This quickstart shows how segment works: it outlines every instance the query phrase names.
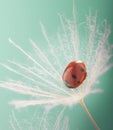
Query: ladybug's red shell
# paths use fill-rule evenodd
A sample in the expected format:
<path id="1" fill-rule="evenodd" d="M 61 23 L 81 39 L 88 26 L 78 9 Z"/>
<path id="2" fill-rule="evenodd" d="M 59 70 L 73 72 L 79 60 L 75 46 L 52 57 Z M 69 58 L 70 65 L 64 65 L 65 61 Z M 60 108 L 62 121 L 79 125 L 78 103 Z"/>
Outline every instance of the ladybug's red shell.
<path id="1" fill-rule="evenodd" d="M 72 61 L 72 62 L 68 64 L 68 65 L 64 71 L 63 76 L 62 74 L 62 79 L 66 85 L 67 86 L 70 88 L 75 88 L 79 86 L 85 79 L 87 74 L 86 69 L 86 67 L 84 63 L 80 61 Z"/>

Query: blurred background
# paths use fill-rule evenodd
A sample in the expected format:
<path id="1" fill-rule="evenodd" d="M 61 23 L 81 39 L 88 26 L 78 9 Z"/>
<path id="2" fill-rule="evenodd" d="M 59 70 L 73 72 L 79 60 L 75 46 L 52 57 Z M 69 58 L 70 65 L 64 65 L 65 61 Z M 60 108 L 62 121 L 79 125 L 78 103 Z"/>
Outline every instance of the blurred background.
<path id="1" fill-rule="evenodd" d="M 49 36 L 54 37 L 57 31 L 61 26 L 59 18 L 59 13 L 67 18 L 72 19 L 72 14 L 73 0 L 0 0 L 0 62 L 5 63 L 8 59 L 13 60 L 17 59 L 22 62 L 26 59 L 22 55 L 18 55 L 17 51 L 8 41 L 9 36 L 21 46 L 25 48 L 27 51 L 31 51 L 29 44 L 28 39 L 31 38 L 38 42 L 39 44 L 44 41 L 40 26 L 40 22 L 42 22 L 46 28 Z M 102 82 L 98 86 L 104 89 L 103 93 L 89 96 L 85 100 L 86 104 L 97 123 L 100 126 L 101 130 L 113 130 L 113 95 L 113 69 L 111 69 L 100 78 L 100 82 Z M 98 16 L 98 21 L 106 19 L 111 26 L 111 34 L 109 40 L 112 45 L 113 41 L 113 17 L 112 13 L 113 5 L 113 0 L 97 0 L 93 1 L 89 0 L 75 0 L 76 15 L 78 22 L 83 22 L 88 14 L 90 9 L 93 15 L 97 12 Z M 10 91 L 0 88 L 0 130 L 13 130 L 10 126 L 10 116 L 12 115 L 12 111 L 16 112 L 13 106 L 9 105 L 8 102 L 13 99 L 19 99 L 23 97 L 14 93 Z M 70 121 L 69 122 L 70 130 L 95 130 L 86 114 L 79 104 L 75 106 L 66 110 L 64 114 L 68 115 Z M 0 67 L 0 81 L 4 80 L 13 79 L 17 79 L 21 77 L 19 77 L 8 71 L 1 66 Z M 28 114 L 33 113 L 35 108 L 28 108 L 23 110 L 23 115 L 19 115 L 21 110 L 17 110 L 17 116 L 21 116 L 26 117 L 30 115 Z M 44 47 L 44 43 L 42 46 Z M 55 112 L 56 108 L 54 111 Z"/>

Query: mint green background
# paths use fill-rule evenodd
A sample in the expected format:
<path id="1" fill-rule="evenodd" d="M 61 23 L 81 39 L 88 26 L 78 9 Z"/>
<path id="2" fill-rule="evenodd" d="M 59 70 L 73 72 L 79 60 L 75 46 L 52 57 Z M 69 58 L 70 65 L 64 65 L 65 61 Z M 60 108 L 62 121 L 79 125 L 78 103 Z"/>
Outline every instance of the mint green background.
<path id="1" fill-rule="evenodd" d="M 49 36 L 54 36 L 56 32 L 60 26 L 60 21 L 58 15 L 59 13 L 71 19 L 72 17 L 72 6 L 73 0 L 0 0 L 0 62 L 6 62 L 7 59 L 13 60 L 19 58 L 21 62 L 26 57 L 22 57 L 22 55 L 15 55 L 17 50 L 9 44 L 8 39 L 10 37 L 22 46 L 26 48 L 26 50 L 31 51 L 28 43 L 28 39 L 31 38 L 39 42 L 44 41 L 39 24 L 40 20 L 45 26 L 48 31 Z M 110 70 L 100 78 L 101 83 L 97 87 L 104 88 L 104 92 L 100 94 L 93 95 L 86 98 L 86 103 L 88 107 L 94 118 L 99 125 L 102 130 L 112 130 L 113 128 L 113 79 L 113 69 Z M 90 8 L 93 13 L 98 12 L 98 20 L 106 19 L 111 25 L 111 29 L 113 32 L 113 18 L 112 13 L 113 4 L 112 0 L 75 0 L 76 12 L 80 22 L 85 20 L 85 17 L 88 13 Z M 9 101 L 14 98 L 21 98 L 20 95 L 16 95 L 15 93 L 0 88 L 0 130 L 10 130 L 9 123 L 9 117 L 13 108 L 13 107 L 8 104 Z M 70 130 L 76 130 L 77 128 L 80 130 L 94 130 L 94 129 L 90 121 L 81 107 L 78 105 L 73 108 L 67 110 L 70 120 Z M 9 72 L 0 66 L 0 80 L 6 80 L 9 78 L 19 78 L 10 72 Z M 113 43 L 113 33 L 111 33 L 110 42 Z"/>

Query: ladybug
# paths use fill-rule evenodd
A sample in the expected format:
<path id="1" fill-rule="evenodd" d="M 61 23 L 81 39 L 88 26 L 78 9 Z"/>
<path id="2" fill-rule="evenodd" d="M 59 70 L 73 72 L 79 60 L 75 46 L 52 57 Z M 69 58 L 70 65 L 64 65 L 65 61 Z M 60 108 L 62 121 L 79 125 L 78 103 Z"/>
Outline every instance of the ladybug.
<path id="1" fill-rule="evenodd" d="M 65 69 L 62 76 L 62 80 L 63 80 L 65 85 L 70 88 L 76 88 L 80 85 L 82 84 L 82 83 L 85 79 L 87 75 L 86 68 L 85 64 L 81 61 L 73 61 L 69 63 Z"/>

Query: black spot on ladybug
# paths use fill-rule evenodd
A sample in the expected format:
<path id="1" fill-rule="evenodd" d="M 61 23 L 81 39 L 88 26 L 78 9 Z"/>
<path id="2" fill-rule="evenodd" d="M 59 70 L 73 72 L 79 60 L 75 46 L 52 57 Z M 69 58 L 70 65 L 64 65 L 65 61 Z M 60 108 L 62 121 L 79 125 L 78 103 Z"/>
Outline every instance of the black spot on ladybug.
<path id="1" fill-rule="evenodd" d="M 76 75 L 72 74 L 72 78 L 76 79 Z"/>
<path id="2" fill-rule="evenodd" d="M 84 72 L 84 69 L 82 68 L 79 70 L 82 72 Z"/>
<path id="3" fill-rule="evenodd" d="M 80 83 L 80 81 L 77 81 L 77 83 Z"/>

